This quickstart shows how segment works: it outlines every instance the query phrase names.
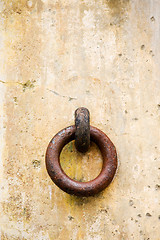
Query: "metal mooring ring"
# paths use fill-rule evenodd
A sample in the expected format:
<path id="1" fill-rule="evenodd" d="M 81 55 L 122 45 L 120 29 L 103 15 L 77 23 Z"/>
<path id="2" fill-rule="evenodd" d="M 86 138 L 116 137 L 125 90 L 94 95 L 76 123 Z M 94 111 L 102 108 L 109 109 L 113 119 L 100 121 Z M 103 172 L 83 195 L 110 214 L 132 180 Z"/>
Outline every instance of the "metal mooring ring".
<path id="1" fill-rule="evenodd" d="M 64 146 L 71 141 L 75 139 L 75 134 L 76 128 L 74 125 L 66 128 L 57 133 L 52 139 L 49 144 L 46 153 L 46 166 L 48 173 L 52 180 L 58 187 L 64 191 L 69 194 L 80 196 L 92 196 L 98 193 L 106 188 L 111 182 L 115 174 L 117 166 L 117 155 L 115 147 L 109 138 L 103 132 L 96 128 L 90 125 L 90 134 L 91 140 L 97 144 L 101 152 L 103 159 L 103 164 L 102 169 L 99 175 L 94 179 L 90 181 L 86 182 L 79 182 L 72 179 L 65 174 L 61 167 L 60 162 L 60 154 Z"/>

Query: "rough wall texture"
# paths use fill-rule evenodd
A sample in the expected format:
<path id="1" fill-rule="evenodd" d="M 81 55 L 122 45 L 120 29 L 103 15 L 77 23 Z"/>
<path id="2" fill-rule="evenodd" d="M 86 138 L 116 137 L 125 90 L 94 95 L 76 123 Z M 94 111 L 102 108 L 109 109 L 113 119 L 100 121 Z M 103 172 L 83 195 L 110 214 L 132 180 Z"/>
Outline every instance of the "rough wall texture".
<path id="1" fill-rule="evenodd" d="M 0 0 L 0 170 L 0 240 L 7 240 L 98 240 L 160 240 L 160 235 L 160 93 L 160 7 L 159 0 L 56 0 Z M 56 132 L 65 127 L 74 123 L 74 110 L 80 106 L 86 106 L 91 112 L 91 124 L 103 130 L 113 141 L 118 151 L 119 166 L 115 179 L 109 187 L 96 197 L 82 198 L 71 196 L 63 192 L 52 183 L 45 169 L 44 155 L 49 141 Z M 71 177 L 84 181 L 94 178 L 100 170 L 102 162 L 100 154 L 96 146 L 92 145 L 90 151 L 84 156 L 76 152 L 73 142 L 65 147 L 61 157 L 62 166 Z"/>

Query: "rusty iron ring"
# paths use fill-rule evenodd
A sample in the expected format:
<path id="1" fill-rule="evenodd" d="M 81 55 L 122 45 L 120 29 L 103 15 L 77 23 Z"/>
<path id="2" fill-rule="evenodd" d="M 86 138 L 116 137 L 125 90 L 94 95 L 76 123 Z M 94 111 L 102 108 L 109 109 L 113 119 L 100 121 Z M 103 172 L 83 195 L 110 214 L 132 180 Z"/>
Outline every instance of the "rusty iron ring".
<path id="1" fill-rule="evenodd" d="M 86 182 L 79 182 L 72 179 L 65 174 L 61 167 L 60 162 L 60 154 L 64 146 L 71 141 L 75 139 L 75 133 L 76 129 L 74 125 L 66 128 L 57 133 L 52 139 L 49 144 L 46 153 L 46 167 L 49 175 L 54 183 L 61 189 L 67 193 L 78 196 L 92 196 L 98 193 L 106 188 L 111 182 L 115 174 L 117 166 L 117 155 L 115 147 L 109 138 L 103 132 L 96 128 L 90 125 L 90 134 L 91 140 L 97 144 L 101 152 L 103 159 L 103 164 L 102 169 L 99 175 L 94 179 L 90 181 Z"/>
<path id="2" fill-rule="evenodd" d="M 80 152 L 84 153 L 87 152 L 90 146 L 90 114 L 88 109 L 83 107 L 76 109 L 75 114 L 75 124 L 76 128 L 75 135 L 75 143 L 76 149 Z"/>

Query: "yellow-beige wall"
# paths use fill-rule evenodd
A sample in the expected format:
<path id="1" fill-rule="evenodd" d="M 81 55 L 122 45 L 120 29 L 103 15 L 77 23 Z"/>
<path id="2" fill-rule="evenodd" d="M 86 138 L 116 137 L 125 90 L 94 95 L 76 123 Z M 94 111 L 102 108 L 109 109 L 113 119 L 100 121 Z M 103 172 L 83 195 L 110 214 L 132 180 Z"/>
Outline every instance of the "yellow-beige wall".
<path id="1" fill-rule="evenodd" d="M 0 230 L 0 240 L 133 240 L 160 240 L 160 4 L 158 0 L 15 0 L 0 0 Z M 74 112 L 76 108 L 82 106 L 87 107 L 91 114 L 91 124 L 99 128 L 109 136 L 117 148 L 119 165 L 116 176 L 110 186 L 100 194 L 94 197 L 80 198 L 68 195 L 55 186 L 46 172 L 44 156 L 48 144 L 53 135 L 66 126 L 74 124 Z M 97 176 L 101 168 L 102 162 L 100 152 L 93 143 L 87 155 L 77 154 L 73 142 L 65 147 L 61 156 L 61 163 L 68 175 L 79 180 L 87 181 Z"/>

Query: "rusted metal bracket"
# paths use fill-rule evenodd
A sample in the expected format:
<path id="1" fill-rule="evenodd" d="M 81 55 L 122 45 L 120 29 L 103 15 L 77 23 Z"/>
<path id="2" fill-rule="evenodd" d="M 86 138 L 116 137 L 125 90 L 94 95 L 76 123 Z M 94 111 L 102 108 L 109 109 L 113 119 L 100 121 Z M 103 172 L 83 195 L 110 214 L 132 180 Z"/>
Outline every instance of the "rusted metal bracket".
<path id="1" fill-rule="evenodd" d="M 79 108 L 75 111 L 75 124 L 76 128 L 75 137 L 75 145 L 78 151 L 83 152 L 83 153 L 87 152 L 90 146 L 90 114 L 88 109 L 83 107 Z"/>

